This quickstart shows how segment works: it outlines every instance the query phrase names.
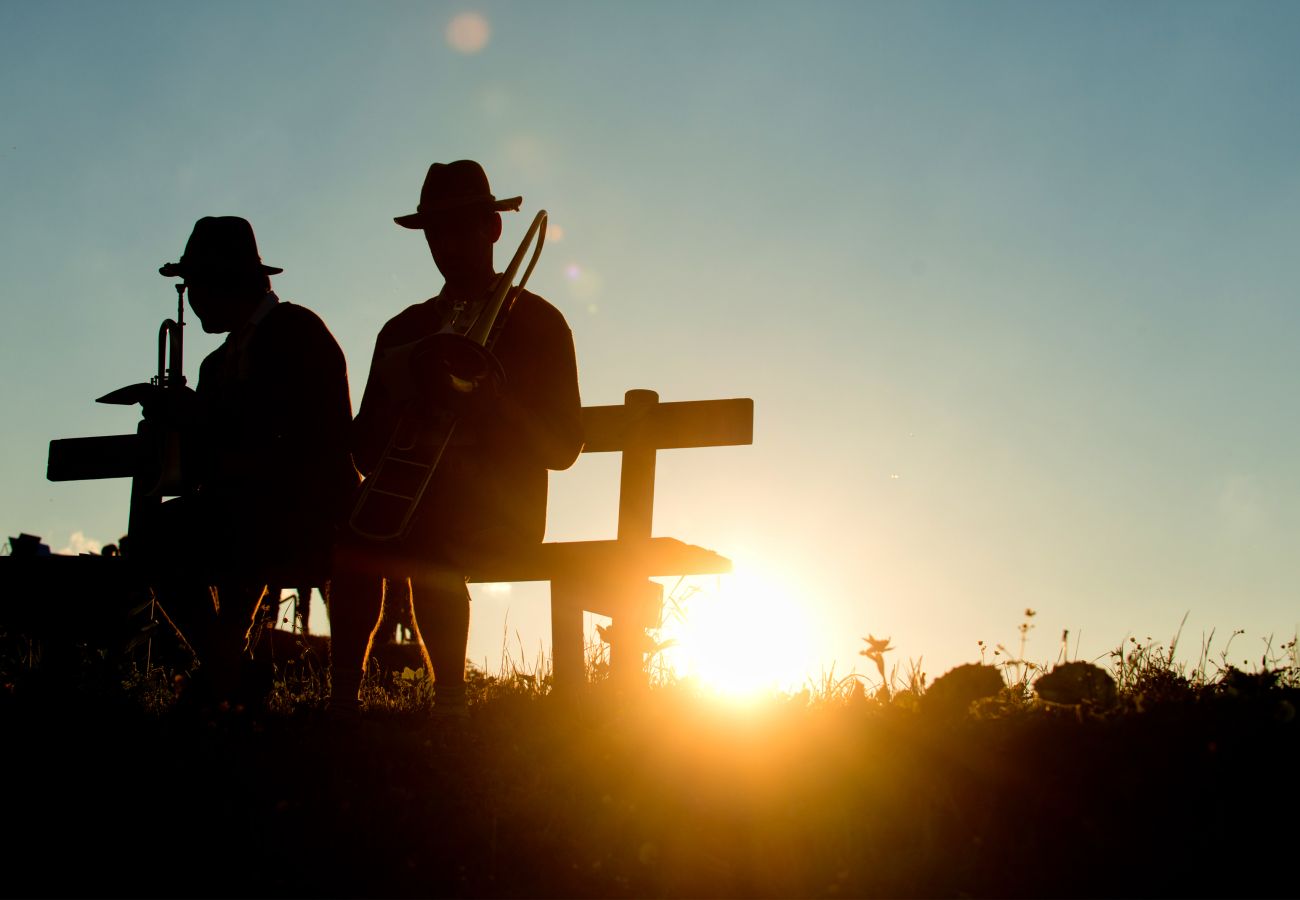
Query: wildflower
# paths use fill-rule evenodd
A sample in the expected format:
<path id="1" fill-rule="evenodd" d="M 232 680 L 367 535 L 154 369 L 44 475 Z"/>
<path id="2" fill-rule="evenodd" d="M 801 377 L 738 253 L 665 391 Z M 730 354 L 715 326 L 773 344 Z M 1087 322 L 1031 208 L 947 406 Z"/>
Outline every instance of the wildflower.
<path id="1" fill-rule="evenodd" d="M 864 640 L 868 645 L 867 649 L 861 650 L 860 654 L 870 659 L 875 663 L 881 678 L 883 687 L 888 695 L 888 687 L 884 684 L 886 677 L 884 658 L 884 653 L 891 651 L 890 638 L 878 639 L 869 634 Z"/>
<path id="2" fill-rule="evenodd" d="M 891 638 L 879 639 L 874 638 L 874 636 L 868 635 L 864 640 L 869 646 L 867 650 L 860 651 L 861 655 L 867 656 L 873 658 L 894 649 L 890 644 Z"/>

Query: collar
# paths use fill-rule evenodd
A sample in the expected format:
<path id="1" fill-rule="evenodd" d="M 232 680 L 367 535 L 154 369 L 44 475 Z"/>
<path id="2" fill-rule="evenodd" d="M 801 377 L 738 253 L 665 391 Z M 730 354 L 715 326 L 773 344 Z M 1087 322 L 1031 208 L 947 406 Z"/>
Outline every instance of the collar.
<path id="1" fill-rule="evenodd" d="M 230 334 L 228 341 L 235 344 L 245 343 L 250 334 L 279 302 L 277 295 L 272 291 L 267 291 L 258 305 L 241 326 Z"/>
<path id="2" fill-rule="evenodd" d="M 262 300 L 242 326 L 236 331 L 231 332 L 225 343 L 228 364 L 233 365 L 238 373 L 242 374 L 247 364 L 245 357 L 254 332 L 260 323 L 279 302 L 277 295 L 269 289 Z"/>
<path id="3" fill-rule="evenodd" d="M 261 302 L 254 311 L 245 325 L 244 328 L 254 327 L 280 302 L 274 291 L 268 290 Z"/>
<path id="4" fill-rule="evenodd" d="M 446 294 L 445 283 L 442 290 L 430 300 L 439 314 L 440 327 L 445 328 L 463 317 L 464 323 L 472 323 L 484 307 L 498 285 L 501 275 L 497 273 L 486 292 L 476 299 L 454 302 Z M 464 326 L 468 330 L 469 324 Z"/>

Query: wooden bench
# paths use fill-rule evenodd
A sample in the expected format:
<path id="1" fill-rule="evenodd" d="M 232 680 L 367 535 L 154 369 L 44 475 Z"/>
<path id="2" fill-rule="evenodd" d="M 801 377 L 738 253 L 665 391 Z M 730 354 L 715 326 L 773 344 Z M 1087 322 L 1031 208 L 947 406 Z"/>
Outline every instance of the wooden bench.
<path id="1" fill-rule="evenodd" d="M 732 561 L 715 552 L 668 537 L 651 537 L 657 451 L 667 449 L 752 444 L 753 401 L 748 398 L 660 403 L 654 390 L 626 391 L 624 404 L 583 407 L 584 452 L 618 452 L 622 453 L 617 534 L 612 540 L 543 543 L 509 557 L 485 560 L 470 573 L 472 582 L 550 582 L 553 670 L 557 687 L 581 683 L 584 676 L 583 612 L 588 611 L 614 619 L 615 633 L 640 633 L 657 623 L 662 607 L 662 585 L 649 580 L 655 577 L 729 573 Z M 55 440 L 50 442 L 47 477 L 53 481 L 132 477 L 130 534 L 162 499 L 148 494 L 157 477 L 157 453 L 143 424 L 139 434 Z M 643 661 L 639 643 L 631 640 L 611 643 L 611 664 L 618 673 L 640 672 Z M 284 585 L 318 583 L 309 577 L 285 577 Z"/>

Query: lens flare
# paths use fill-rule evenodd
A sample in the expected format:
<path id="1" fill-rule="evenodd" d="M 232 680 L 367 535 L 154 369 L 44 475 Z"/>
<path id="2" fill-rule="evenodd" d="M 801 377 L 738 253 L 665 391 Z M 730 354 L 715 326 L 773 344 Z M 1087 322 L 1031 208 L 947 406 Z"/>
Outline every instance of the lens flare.
<path id="1" fill-rule="evenodd" d="M 577 300 L 589 304 L 594 304 L 600 300 L 603 286 L 603 280 L 597 272 L 576 262 L 571 262 L 565 265 L 563 271 L 573 297 Z"/>
<path id="2" fill-rule="evenodd" d="M 511 108 L 511 97 L 509 91 L 501 85 L 488 85 L 481 88 L 478 92 L 479 109 L 489 118 L 498 119 L 508 116 Z"/>
<path id="3" fill-rule="evenodd" d="M 516 170 L 516 177 L 524 180 L 549 178 L 556 168 L 557 152 L 553 143 L 535 133 L 527 132 L 515 132 L 506 137 L 501 143 L 499 152 L 504 156 L 512 169 Z"/>
<path id="4" fill-rule="evenodd" d="M 477 53 L 484 49 L 490 38 L 490 27 L 485 17 L 477 12 L 464 12 L 453 17 L 446 28 L 445 37 L 449 46 L 458 52 L 469 55 Z"/>

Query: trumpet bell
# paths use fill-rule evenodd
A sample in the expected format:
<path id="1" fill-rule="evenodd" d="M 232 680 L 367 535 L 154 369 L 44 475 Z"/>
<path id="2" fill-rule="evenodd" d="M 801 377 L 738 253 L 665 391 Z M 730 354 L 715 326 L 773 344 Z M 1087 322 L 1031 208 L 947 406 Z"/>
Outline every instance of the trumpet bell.
<path id="1" fill-rule="evenodd" d="M 150 383 L 138 383 L 111 391 L 95 400 L 98 403 L 120 405 L 144 404 L 146 400 L 152 399 L 162 390 L 154 384 Z"/>

